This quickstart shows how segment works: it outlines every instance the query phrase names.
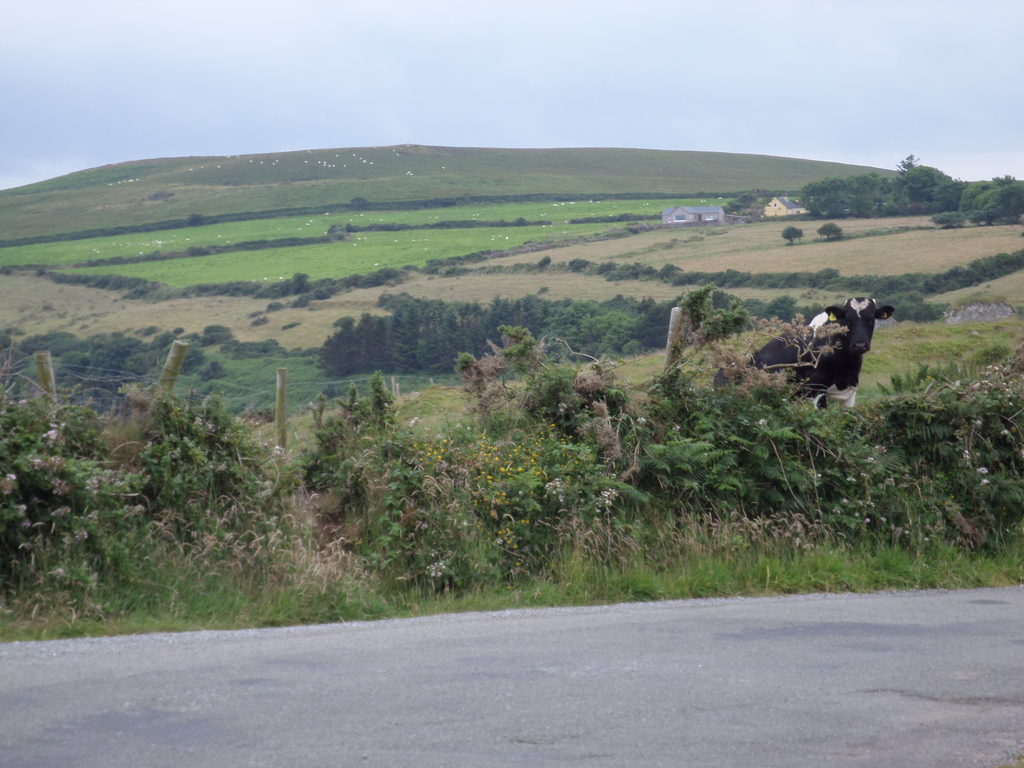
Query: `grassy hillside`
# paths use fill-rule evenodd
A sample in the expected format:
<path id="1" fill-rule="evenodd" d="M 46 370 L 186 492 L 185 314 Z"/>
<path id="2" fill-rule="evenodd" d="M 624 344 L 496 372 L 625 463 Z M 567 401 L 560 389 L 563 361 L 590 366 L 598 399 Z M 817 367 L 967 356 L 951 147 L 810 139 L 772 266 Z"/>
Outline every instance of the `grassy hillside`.
<path id="1" fill-rule="evenodd" d="M 0 193 L 0 239 L 147 223 L 204 215 L 300 208 L 330 209 L 360 197 L 372 202 L 546 196 L 586 199 L 593 196 L 674 197 L 733 193 L 752 189 L 793 190 L 821 177 L 856 175 L 879 169 L 844 164 L 766 156 L 722 153 L 620 149 L 471 149 L 404 145 L 393 147 L 330 149 L 242 156 L 174 158 L 130 162 L 83 171 Z"/>
<path id="2" fill-rule="evenodd" d="M 1021 227 L 995 226 L 940 230 L 926 217 L 843 220 L 844 239 L 825 243 L 813 234 L 821 222 L 797 221 L 807 236 L 794 246 L 780 237 L 789 220 L 695 229 L 658 228 L 594 219 L 627 216 L 650 225 L 667 204 L 717 201 L 715 197 L 655 196 L 666 189 L 701 191 L 796 186 L 814 178 L 869 169 L 754 156 L 626 150 L 459 150 L 418 146 L 223 158 L 180 158 L 112 166 L 0 193 L 0 222 L 17 221 L 22 233 L 48 231 L 30 223 L 36 216 L 56 233 L 220 213 L 301 207 L 328 190 L 342 204 L 356 197 L 393 201 L 450 198 L 444 205 L 403 210 L 362 206 L 121 234 L 0 247 L 0 330 L 21 337 L 61 331 L 82 337 L 119 331 L 147 341 L 158 331 L 200 335 L 207 326 L 226 326 L 239 342 L 277 341 L 287 355 L 322 346 L 339 317 L 381 313 L 381 295 L 405 292 L 416 298 L 479 303 L 527 297 L 604 301 L 619 295 L 668 302 L 693 287 L 659 277 L 664 269 L 709 273 L 731 270 L 759 274 L 811 273 L 830 268 L 842 276 L 936 274 L 997 254 L 1022 250 Z M 236 283 L 252 290 L 286 280 L 296 273 L 336 281 L 329 293 L 297 299 L 295 294 L 189 296 L 186 291 L 195 285 Z M 767 302 L 788 294 L 801 305 L 823 305 L 843 299 L 847 291 L 784 282 L 771 288 L 748 284 L 727 288 L 735 296 Z M 979 298 L 1024 302 L 1024 278 L 1015 273 L 926 298 L 943 303 Z M 126 292 L 53 282 L 45 271 L 58 275 L 115 276 L 164 286 L 142 298 L 128 298 Z M 227 380 L 243 400 L 254 374 L 249 362 L 225 360 Z M 314 395 L 323 384 L 310 356 L 273 362 L 299 371 Z M 870 382 L 884 382 L 891 365 L 868 371 Z M 633 265 L 647 269 L 642 280 L 616 269 Z M 635 198 L 588 196 L 595 188 Z M 907 363 L 917 346 L 900 352 Z M 256 249 L 229 250 L 260 241 Z"/>

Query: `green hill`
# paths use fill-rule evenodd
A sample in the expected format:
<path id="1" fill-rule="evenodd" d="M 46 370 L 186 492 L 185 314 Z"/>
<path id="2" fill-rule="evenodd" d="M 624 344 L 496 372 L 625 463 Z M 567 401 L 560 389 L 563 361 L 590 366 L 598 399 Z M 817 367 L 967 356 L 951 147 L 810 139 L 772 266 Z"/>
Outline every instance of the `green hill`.
<path id="1" fill-rule="evenodd" d="M 0 240 L 144 224 L 186 218 L 194 214 L 211 215 L 297 210 L 327 210 L 361 198 L 375 204 L 447 203 L 554 198 L 723 196 L 752 189 L 792 191 L 811 181 L 830 176 L 843 177 L 875 171 L 885 174 L 893 172 L 863 166 L 749 154 L 629 149 L 478 149 L 404 145 L 389 147 L 308 150 L 284 153 L 140 160 L 85 170 L 42 182 L 0 192 Z"/>

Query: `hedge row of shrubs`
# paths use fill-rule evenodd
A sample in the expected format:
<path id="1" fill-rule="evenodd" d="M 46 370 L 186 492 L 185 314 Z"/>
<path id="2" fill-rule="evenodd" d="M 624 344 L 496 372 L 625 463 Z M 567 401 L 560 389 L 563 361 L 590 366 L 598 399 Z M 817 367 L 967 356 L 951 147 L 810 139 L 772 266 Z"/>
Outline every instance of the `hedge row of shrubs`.
<path id="1" fill-rule="evenodd" d="M 629 391 L 606 362 L 574 368 L 549 359 L 540 344 L 523 328 L 505 328 L 505 345 L 482 357 L 462 356 L 458 366 L 473 407 L 445 427 L 428 430 L 397 422 L 394 405 L 379 373 L 367 392 L 317 406 L 312 446 L 291 460 L 259 443 L 250 427 L 231 417 L 219 403 L 135 397 L 136 417 L 108 422 L 86 409 L 34 401 L 0 400 L 0 599 L 16 600 L 27 591 L 51 593 L 87 611 L 95 591 L 152 582 L 154 562 L 201 554 L 205 569 L 282 578 L 296 567 L 282 541 L 317 541 L 322 548 L 347 551 L 379 578 L 441 590 L 461 590 L 544 575 L 566 550 L 612 564 L 628 557 L 658 557 L 658 538 L 697 519 L 757 521 L 782 527 L 795 544 L 820 540 L 923 550 L 937 543 L 969 550 L 995 548 L 1024 534 L 1024 354 L 968 375 L 964 370 L 902 379 L 891 395 L 856 409 L 816 410 L 776 380 L 751 381 L 734 388 L 712 389 L 698 383 L 691 367 L 673 368 L 641 392 Z M 299 524 L 286 512 L 291 498 L 306 492 L 317 494 L 313 513 Z M 706 306 L 698 323 L 726 329 Z M 699 329 L 687 338 L 704 342 Z"/>

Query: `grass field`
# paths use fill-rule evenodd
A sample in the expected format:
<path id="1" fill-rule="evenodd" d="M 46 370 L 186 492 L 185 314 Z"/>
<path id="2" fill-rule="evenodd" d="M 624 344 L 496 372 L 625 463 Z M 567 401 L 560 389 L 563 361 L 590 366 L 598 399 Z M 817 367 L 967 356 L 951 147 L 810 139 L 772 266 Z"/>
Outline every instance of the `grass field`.
<path id="1" fill-rule="evenodd" d="M 342 212 L 251 220 L 183 228 L 176 228 L 136 234 L 89 238 L 0 248 L 0 266 L 38 265 L 58 266 L 98 259 L 133 257 L 159 252 L 166 253 L 197 247 L 223 246 L 239 242 L 301 237 L 305 238 L 324 236 L 331 226 L 375 226 L 399 224 L 419 228 L 447 221 L 514 221 L 522 217 L 531 222 L 549 222 L 554 225 L 569 224 L 570 219 L 627 214 L 649 217 L 659 215 L 663 208 L 678 204 L 699 204 L 698 200 L 619 200 L 603 201 L 581 200 L 548 203 L 488 204 L 400 211 Z"/>
<path id="2" fill-rule="evenodd" d="M 610 228 L 607 224 L 496 227 L 356 233 L 345 241 L 286 248 L 273 248 L 109 266 L 75 268 L 70 271 L 81 274 L 115 274 L 155 281 L 174 287 L 183 287 L 196 284 L 287 279 L 296 272 L 307 273 L 312 279 L 345 277 L 354 274 L 365 274 L 386 268 L 400 269 L 405 266 L 422 266 L 432 259 L 444 259 L 483 251 L 513 248 L 528 243 L 550 243 L 593 235 Z"/>
<path id="3" fill-rule="evenodd" d="M 673 264 L 687 271 L 715 272 L 730 269 L 752 272 L 816 271 L 825 267 L 838 269 L 844 275 L 870 274 L 935 273 L 988 255 L 1019 250 L 1024 246 L 1021 227 L 1010 225 L 945 230 L 935 229 L 927 217 L 900 217 L 887 219 L 845 220 L 838 222 L 849 238 L 833 242 L 820 241 L 815 233 L 821 222 L 797 222 L 806 234 L 803 241 L 790 245 L 780 237 L 787 223 L 768 220 L 720 229 L 682 230 L 658 229 L 621 241 L 562 249 L 551 255 L 554 261 L 564 262 L 580 257 L 601 260 L 634 261 L 658 267 Z"/>
<path id="4" fill-rule="evenodd" d="M 187 218 L 194 213 L 217 214 L 313 207 L 334 208 L 358 197 L 371 201 L 396 201 L 549 195 L 567 199 L 596 199 L 607 196 L 684 198 L 731 194 L 750 189 L 794 190 L 821 178 L 890 171 L 863 166 L 767 156 L 722 153 L 620 149 L 486 149 L 404 146 L 314 150 L 260 155 L 144 160 L 87 170 L 13 190 L 0 191 L 0 239 Z"/>
<path id="5" fill-rule="evenodd" d="M 241 297 L 215 297 L 154 302 L 123 300 L 117 293 L 55 283 L 23 271 L 0 277 L 0 328 L 15 327 L 29 334 L 63 329 L 80 335 L 151 327 L 199 332 L 208 324 L 228 325 L 243 342 L 274 338 L 287 348 L 320 346 L 333 329 L 332 322 L 340 316 L 380 312 L 376 303 L 382 293 L 407 292 L 416 297 L 454 301 L 489 301 L 496 297 L 515 298 L 533 294 L 544 298 L 604 300 L 619 294 L 662 301 L 675 299 L 686 288 L 655 281 L 611 281 L 558 268 L 572 259 L 662 265 L 671 263 L 688 270 L 717 271 L 731 268 L 762 272 L 835 268 L 844 274 L 935 272 L 984 256 L 1019 250 L 1024 244 L 1020 227 L 1001 226 L 938 230 L 924 217 L 840 221 L 850 240 L 827 243 L 816 241 L 817 222 L 798 222 L 805 232 L 805 242 L 790 246 L 781 237 L 784 222 L 770 221 L 712 229 L 658 229 L 626 237 L 571 244 L 537 253 L 514 254 L 469 265 L 469 272 L 452 277 L 410 274 L 404 282 L 342 293 L 304 308 L 288 308 L 269 315 L 270 323 L 253 327 L 252 316 L 266 307 L 267 301 Z M 610 225 L 423 230 L 353 233 L 351 241 L 96 268 L 81 271 L 137 275 L 177 285 L 240 279 L 270 281 L 302 271 L 316 277 L 375 271 L 478 250 L 503 248 L 543 236 L 603 231 Z M 272 227 L 297 230 L 313 217 L 286 218 L 170 231 L 175 236 L 202 231 L 206 240 L 256 239 Z M 932 298 L 941 301 L 961 301 L 969 297 L 1024 303 L 1024 277 L 1021 273 Z M 604 203 L 577 202 L 575 206 L 540 204 L 467 207 L 482 218 L 537 218 L 548 209 L 593 215 Z M 788 292 L 802 303 L 830 303 L 842 296 L 807 290 L 737 288 L 731 291 L 742 298 L 771 299 Z M 431 211 L 368 213 L 362 218 L 402 221 L 404 216 L 441 216 L 449 209 Z M 103 247 L 142 250 L 155 242 L 129 237 L 105 238 Z M 494 273 L 492 268 L 536 263 L 543 254 L 552 258 L 550 270 Z M 1 249 L 0 254 L 31 249 L 67 249 L 99 245 L 95 240 Z M 627 209 L 645 203 L 616 202 Z"/>

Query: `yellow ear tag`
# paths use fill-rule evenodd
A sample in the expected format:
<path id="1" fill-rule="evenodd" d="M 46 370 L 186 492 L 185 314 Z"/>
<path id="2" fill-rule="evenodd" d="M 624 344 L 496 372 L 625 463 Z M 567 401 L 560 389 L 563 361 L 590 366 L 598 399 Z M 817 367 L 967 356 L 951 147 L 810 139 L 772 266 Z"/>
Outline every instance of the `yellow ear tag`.
<path id="1" fill-rule="evenodd" d="M 833 313 L 829 313 L 829 321 L 832 322 L 837 322 L 838 320 L 837 316 Z"/>

